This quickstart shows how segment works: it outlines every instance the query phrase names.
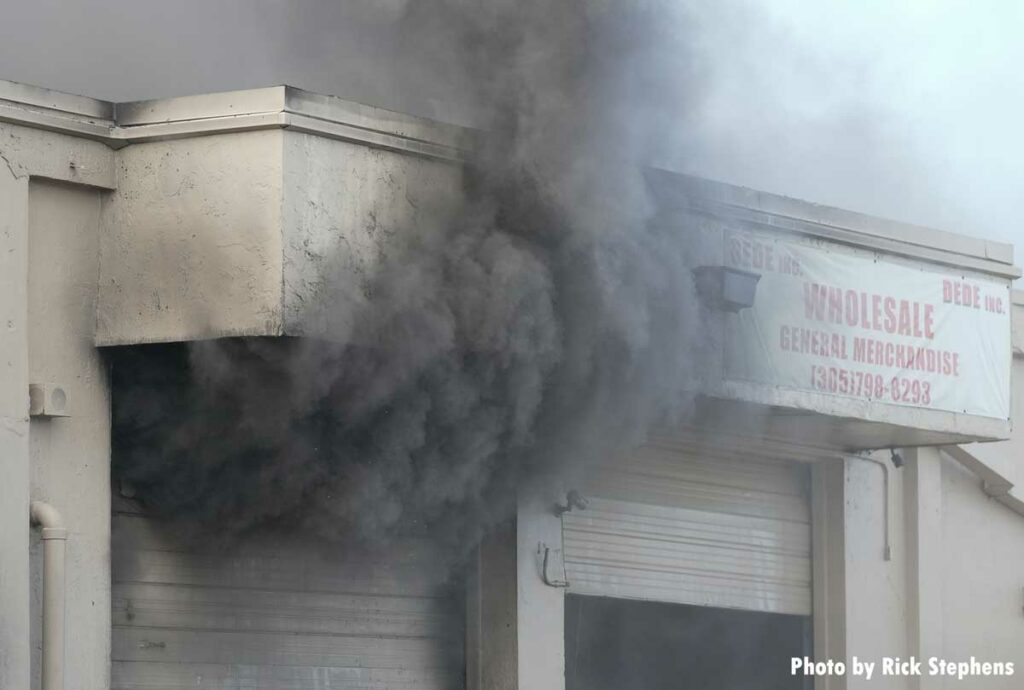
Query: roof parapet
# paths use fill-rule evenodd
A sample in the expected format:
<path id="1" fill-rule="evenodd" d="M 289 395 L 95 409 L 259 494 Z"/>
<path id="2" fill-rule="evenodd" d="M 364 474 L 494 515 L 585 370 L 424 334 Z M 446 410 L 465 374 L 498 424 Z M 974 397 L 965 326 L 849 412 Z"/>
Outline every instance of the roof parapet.
<path id="1" fill-rule="evenodd" d="M 263 129 L 287 129 L 435 158 L 461 160 L 474 145 L 477 134 L 474 130 L 360 104 L 335 97 L 316 94 L 288 86 L 282 86 L 116 104 L 0 80 L 0 121 L 12 123 L 101 141 L 114 149 L 137 143 Z"/>
<path id="2" fill-rule="evenodd" d="M 1012 280 L 1021 276 L 1021 270 L 1014 265 L 1013 245 L 887 219 L 665 170 L 651 169 L 645 172 L 649 187 L 661 214 L 696 212 L 734 220 L 741 224 L 760 226 L 765 229 L 807 235 L 865 249 L 977 271 Z"/>
<path id="3" fill-rule="evenodd" d="M 115 149 L 137 143 L 187 138 L 224 133 L 277 129 L 294 131 L 440 160 L 461 161 L 478 143 L 480 131 L 421 118 L 290 87 L 281 86 L 114 104 L 106 101 L 0 80 L 0 121 L 97 140 Z M 810 235 L 862 248 L 983 272 L 1012 280 L 1020 277 L 1011 245 L 872 216 L 664 170 L 647 170 L 649 185 L 662 213 L 701 212 L 775 230 Z"/>

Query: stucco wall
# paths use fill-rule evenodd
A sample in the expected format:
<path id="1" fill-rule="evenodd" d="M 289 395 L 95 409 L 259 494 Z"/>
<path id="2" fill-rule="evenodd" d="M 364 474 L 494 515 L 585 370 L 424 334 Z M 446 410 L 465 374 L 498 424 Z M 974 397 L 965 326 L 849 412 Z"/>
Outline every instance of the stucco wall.
<path id="1" fill-rule="evenodd" d="M 30 688 L 30 629 L 34 624 L 30 613 L 29 520 L 30 480 L 37 490 L 44 475 L 30 472 L 30 454 L 37 459 L 46 452 L 45 434 L 30 429 L 27 388 L 30 382 L 30 350 L 42 340 L 56 339 L 40 347 L 65 347 L 69 324 L 73 333 L 91 332 L 93 302 L 80 296 L 33 302 L 48 311 L 46 316 L 58 321 L 40 330 L 38 316 L 29 312 L 30 281 L 39 288 L 39 269 L 51 271 L 64 266 L 64 278 L 95 284 L 95 252 L 78 255 L 85 248 L 78 239 L 95 242 L 95 233 L 76 234 L 83 227 L 95 224 L 98 202 L 74 206 L 86 219 L 84 226 L 69 225 L 71 213 L 48 215 L 40 209 L 34 184 L 41 180 L 61 180 L 69 185 L 61 188 L 54 182 L 40 183 L 76 196 L 73 185 L 94 200 L 114 183 L 113 151 L 99 142 L 14 124 L 0 123 L 0 284 L 0 361 L 3 373 L 0 377 L 0 596 L 0 688 Z M 92 636 L 77 650 L 90 658 L 73 664 L 71 672 L 83 672 L 80 680 L 69 675 L 67 687 L 104 687 L 108 634 L 101 623 L 107 612 L 102 611 L 83 628 L 71 628 L 69 635 Z M 67 476 L 55 483 L 63 487 L 61 499 L 79 500 L 79 492 L 90 489 L 94 481 L 105 487 L 109 473 L 107 454 L 91 452 L 87 442 L 83 462 L 66 464 Z M 88 594 L 104 592 L 103 574 L 108 566 L 103 565 Z M 53 448 L 61 452 L 77 445 L 63 436 Z M 50 231 L 63 233 L 64 248 L 56 247 Z M 49 368 L 54 362 L 36 357 L 34 365 Z M 30 226 L 44 233 L 30 242 Z M 69 606 L 74 607 L 85 600 L 77 594 Z M 102 497 L 83 503 L 93 506 L 106 499 Z M 70 268 L 67 264 L 83 261 L 82 267 Z M 88 375 L 87 370 L 74 370 L 80 375 Z M 95 605 L 103 606 L 102 595 Z"/>
<path id="2" fill-rule="evenodd" d="M 236 335 L 311 335 L 344 336 L 350 312 L 345 303 L 358 301 L 382 256 L 415 239 L 438 238 L 437 224 L 447 222 L 461 202 L 461 165 L 456 162 L 286 130 L 263 130 L 133 144 L 118 152 L 118 189 L 104 205 L 96 340 L 99 345 L 176 341 Z"/>
<path id="3" fill-rule="evenodd" d="M 366 286 L 383 257 L 418 241 L 435 242 L 450 235 L 438 233 L 438 225 L 451 221 L 462 200 L 462 166 L 458 163 L 295 132 L 284 133 L 283 199 L 282 203 L 284 330 L 288 335 L 313 335 L 339 338 L 347 335 L 353 306 L 363 299 Z"/>
<path id="4" fill-rule="evenodd" d="M 985 494 L 980 478 L 944 454 L 942 462 L 941 501 L 942 523 L 942 595 L 943 647 L 946 658 L 967 660 L 972 655 L 992 661 L 1015 661 L 1017 672 L 1013 678 L 972 679 L 972 688 L 1001 690 L 1022 687 L 1024 675 L 1024 516 Z M 1015 293 L 1014 324 L 1013 408 L 1013 435 L 1009 441 L 987 444 L 974 444 L 966 448 L 974 457 L 996 473 L 995 478 L 1013 485 L 1009 492 L 1010 504 L 1019 508 L 1024 497 L 1024 356 L 1024 302 L 1020 293 Z M 947 680 L 945 687 L 957 687 L 955 681 Z"/>
<path id="5" fill-rule="evenodd" d="M 117 152 L 118 189 L 104 205 L 96 341 L 100 344 L 179 341 L 233 335 L 279 335 L 281 331 L 281 301 L 280 176 L 283 134 L 276 129 L 135 144 Z"/>
<path id="6" fill-rule="evenodd" d="M 29 186 L 29 253 L 28 300 L 29 368 L 31 383 L 56 383 L 67 391 L 69 418 L 32 418 L 30 426 L 31 498 L 49 502 L 61 512 L 68 528 L 66 547 L 66 688 L 104 688 L 109 687 L 110 593 L 110 558 L 109 401 L 106 372 L 98 352 L 92 345 L 95 306 L 101 191 L 34 179 Z M 31 572 L 33 687 L 39 684 L 42 552 L 38 531 L 33 529 Z M 21 524 L 28 534 L 26 519 Z"/>
<path id="7" fill-rule="evenodd" d="M 1016 690 L 1024 685 L 1024 541 L 1024 517 L 983 494 L 978 479 L 956 463 L 946 458 L 942 465 L 942 549 L 944 560 L 941 572 L 932 574 L 942 581 L 943 654 L 950 660 L 968 660 L 973 655 L 980 660 L 1016 662 L 1016 672 L 1013 677 L 991 678 L 973 678 L 960 684 L 950 679 L 935 687 L 969 687 L 973 690 Z"/>
<path id="8" fill-rule="evenodd" d="M 0 409 L 0 523 L 0 688 L 26 687 L 29 679 L 29 649 L 27 633 L 29 623 L 27 554 L 29 541 L 28 521 L 29 495 L 28 411 L 27 388 L 29 383 L 27 362 L 28 344 L 26 316 L 28 176 L 18 177 L 13 168 L 0 161 L 0 274 L 3 282 L 0 291 Z"/>
<path id="9" fill-rule="evenodd" d="M 842 526 L 818 522 L 820 547 L 840 542 L 845 599 L 838 621 L 834 610 L 816 614 L 816 625 L 841 624 L 844 642 L 819 655 L 819 659 L 857 657 L 880 664 L 883 657 L 916 658 L 924 663 L 921 677 L 882 677 L 878 667 L 871 682 L 862 677 L 820 678 L 816 688 L 909 690 L 913 689 L 970 688 L 974 690 L 1007 690 L 1020 687 L 1024 667 L 1024 518 L 985 494 L 980 478 L 936 448 L 901 449 L 906 465 L 898 469 L 889 464 L 891 488 L 891 561 L 882 557 L 884 538 L 882 469 L 862 459 L 848 458 L 843 473 L 843 495 L 828 495 L 825 500 L 842 502 Z M 953 662 L 980 661 L 1016 663 L 1015 676 L 955 678 L 930 676 L 926 660 L 933 656 Z M 888 463 L 888 451 L 873 456 Z"/>

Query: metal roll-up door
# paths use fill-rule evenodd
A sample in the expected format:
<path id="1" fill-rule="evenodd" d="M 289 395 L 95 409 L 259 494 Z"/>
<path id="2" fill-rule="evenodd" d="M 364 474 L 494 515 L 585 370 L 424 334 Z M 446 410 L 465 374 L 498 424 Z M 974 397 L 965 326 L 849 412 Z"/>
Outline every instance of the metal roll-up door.
<path id="1" fill-rule="evenodd" d="M 227 548 L 170 538 L 162 524 L 138 514 L 115 514 L 113 521 L 112 689 L 179 689 L 369 690 L 384 689 L 452 690 L 463 687 L 463 651 L 462 620 L 451 598 L 441 594 L 436 561 L 421 542 L 409 541 L 389 548 L 387 554 L 371 556 L 299 535 L 264 535 Z"/>
<path id="2" fill-rule="evenodd" d="M 806 468 L 797 463 L 751 458 L 698 456 L 668 447 L 645 446 L 623 461 L 598 468 L 581 490 L 589 506 L 563 515 L 564 557 L 570 593 L 804 615 L 811 614 L 811 544 L 809 495 Z"/>

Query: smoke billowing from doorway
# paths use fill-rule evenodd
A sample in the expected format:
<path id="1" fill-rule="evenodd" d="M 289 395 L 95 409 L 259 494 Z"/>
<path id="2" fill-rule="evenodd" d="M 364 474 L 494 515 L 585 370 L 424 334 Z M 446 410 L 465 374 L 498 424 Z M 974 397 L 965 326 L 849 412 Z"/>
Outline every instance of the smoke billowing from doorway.
<path id="1" fill-rule="evenodd" d="M 478 109 L 488 116 L 487 136 L 467 166 L 466 205 L 457 220 L 386 256 L 355 309 L 351 331 L 334 339 L 234 339 L 126 350 L 115 354 L 115 476 L 133 483 L 144 503 L 167 514 L 197 517 L 237 530 L 282 520 L 377 541 L 401 531 L 429 529 L 464 544 L 513 510 L 515 491 L 574 462 L 601 459 L 635 444 L 653 424 L 677 421 L 687 408 L 686 384 L 698 338 L 684 231 L 653 224 L 641 168 L 668 123 L 666 104 L 679 105 L 686 83 L 685 37 L 666 33 L 668 5 L 656 2 L 619 3 L 577 0 L 562 3 L 431 0 L 391 7 L 396 32 L 429 57 L 431 44 L 458 41 L 461 76 L 470 80 Z"/>

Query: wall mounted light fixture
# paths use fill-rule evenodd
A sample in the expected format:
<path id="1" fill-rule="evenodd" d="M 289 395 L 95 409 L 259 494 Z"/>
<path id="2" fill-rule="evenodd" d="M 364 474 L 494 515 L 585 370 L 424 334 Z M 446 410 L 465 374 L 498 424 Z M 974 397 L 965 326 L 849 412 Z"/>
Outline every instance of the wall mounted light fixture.
<path id="1" fill-rule="evenodd" d="M 736 312 L 754 305 L 757 285 L 761 275 L 756 273 L 724 266 L 701 266 L 693 269 L 698 296 L 707 307 L 728 312 Z"/>

